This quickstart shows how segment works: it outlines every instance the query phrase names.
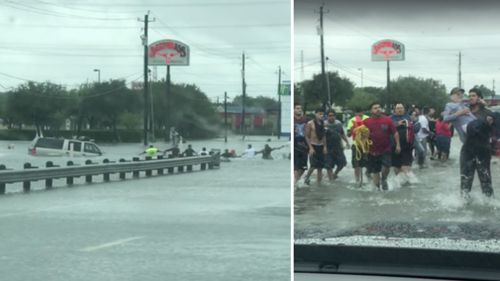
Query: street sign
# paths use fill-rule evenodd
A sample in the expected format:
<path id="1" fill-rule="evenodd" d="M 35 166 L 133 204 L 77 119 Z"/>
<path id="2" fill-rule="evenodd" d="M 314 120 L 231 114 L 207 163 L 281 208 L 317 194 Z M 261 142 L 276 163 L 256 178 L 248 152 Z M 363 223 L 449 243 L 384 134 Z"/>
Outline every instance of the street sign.
<path id="1" fill-rule="evenodd" d="M 185 66 L 189 65 L 189 58 L 190 54 L 189 50 L 189 46 L 179 41 L 167 39 L 168 40 L 163 40 L 157 41 L 149 45 L 148 50 L 148 54 L 149 58 L 148 63 L 150 65 L 162 65 L 181 66 Z"/>
<path id="2" fill-rule="evenodd" d="M 372 45 L 371 51 L 371 55 L 372 61 L 401 61 L 405 60 L 405 47 L 402 43 L 395 40 L 385 39 L 377 42 Z"/>

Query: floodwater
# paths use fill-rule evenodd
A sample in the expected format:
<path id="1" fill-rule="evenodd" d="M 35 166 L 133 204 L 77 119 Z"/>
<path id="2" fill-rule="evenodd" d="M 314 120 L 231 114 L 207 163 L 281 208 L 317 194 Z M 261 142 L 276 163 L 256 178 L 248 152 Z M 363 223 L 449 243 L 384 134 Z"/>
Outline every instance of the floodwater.
<path id="1" fill-rule="evenodd" d="M 426 159 L 428 168 L 420 169 L 415 164 L 413 170 L 420 183 L 401 186 L 391 170 L 389 178 L 389 191 L 377 191 L 371 182 L 365 183 L 362 188 L 357 188 L 354 183 L 354 172 L 350 163 L 351 150 L 345 150 L 349 165 L 341 171 L 338 179 L 331 183 L 326 178 L 320 187 L 315 184 L 315 175 L 311 179 L 311 185 L 307 186 L 301 181 L 295 189 L 295 219 L 295 243 L 372 245 L 458 249 L 500 252 L 500 174 L 500 164 L 497 157 L 493 157 L 491 168 L 493 185 L 496 195 L 492 198 L 487 198 L 481 193 L 478 179 L 476 175 L 472 191 L 472 201 L 469 205 L 460 197 L 459 154 L 461 144 L 458 138 L 453 138 L 450 162 L 442 164 L 438 161 Z"/>
<path id="2" fill-rule="evenodd" d="M 42 182 L 33 184 L 34 191 L 28 194 L 21 193 L 21 185 L 7 184 L 7 194 L 0 197 L 0 272 L 4 280 L 290 280 L 290 173 L 289 146 L 273 152 L 275 160 L 239 159 L 221 165 L 220 169 L 194 172 L 137 179 L 117 180 L 115 176 L 110 183 L 101 183 L 102 177 L 96 175 L 97 183 L 85 184 L 82 179 L 76 180 L 74 187 L 66 187 L 63 180 L 54 180 L 54 190 L 44 191 Z M 25 161 L 41 166 L 48 160 L 60 165 L 71 159 L 78 164 L 86 159 L 60 157 L 40 158 L 27 155 L 28 142 L 14 142 L 15 150 L 6 150 L 8 142 L 0 142 L 0 163 L 19 170 Z M 266 137 L 247 137 L 246 141 L 232 137 L 227 145 L 221 139 L 190 142 L 198 152 L 202 147 L 222 149 L 234 149 L 240 154 L 249 142 L 258 150 L 266 143 Z M 120 158 L 131 159 L 145 148 L 140 144 L 121 144 L 117 145 L 100 145 L 106 155 L 93 159 L 100 162 L 104 157 L 115 161 Z M 273 139 L 270 143 L 273 147 L 288 144 L 288 138 L 280 141 Z M 157 143 L 160 149 L 167 144 Z"/>

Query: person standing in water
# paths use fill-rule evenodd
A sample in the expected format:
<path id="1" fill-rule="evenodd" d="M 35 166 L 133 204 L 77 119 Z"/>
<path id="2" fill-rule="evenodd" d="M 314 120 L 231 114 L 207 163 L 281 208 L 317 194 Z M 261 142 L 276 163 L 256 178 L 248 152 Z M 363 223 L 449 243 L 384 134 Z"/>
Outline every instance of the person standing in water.
<path id="1" fill-rule="evenodd" d="M 459 136 L 460 140 L 463 144 L 460 153 L 460 175 L 461 183 L 460 191 L 462 196 L 465 200 L 470 201 L 470 196 L 468 188 L 472 166 L 465 162 L 473 156 L 473 150 L 469 146 L 473 143 L 469 140 L 466 147 L 467 131 L 467 127 L 469 123 L 477 119 L 472 113 L 466 103 L 463 99 L 465 90 L 456 87 L 451 90 L 450 95 L 451 102 L 447 103 L 442 114 L 444 121 L 452 124 Z"/>
<path id="2" fill-rule="evenodd" d="M 328 110 L 328 118 L 325 124 L 326 131 L 326 135 L 327 153 L 325 162 L 328 176 L 329 180 L 333 181 L 337 178 L 339 173 L 347 164 L 346 158 L 344 152 L 344 148 L 342 142 L 343 140 L 346 144 L 346 148 L 350 146 L 349 142 L 345 134 L 342 123 L 336 119 L 336 112 L 333 110 Z M 334 173 L 333 170 L 334 168 L 336 168 Z"/>
<path id="3" fill-rule="evenodd" d="M 294 180 L 296 184 L 307 169 L 308 155 L 308 146 L 306 142 L 305 133 L 305 127 L 307 123 L 307 119 L 303 115 L 302 106 L 299 104 L 295 104 L 294 107 Z"/>
<path id="4" fill-rule="evenodd" d="M 327 153 L 326 141 L 324 123 L 322 119 L 323 117 L 324 111 L 321 107 L 315 110 L 315 118 L 307 123 L 305 129 L 305 135 L 306 141 L 308 145 L 309 151 L 309 156 L 311 167 L 306 176 L 306 184 L 309 180 L 309 177 L 316 168 L 317 171 L 317 179 L 316 183 L 318 186 L 321 184 L 322 176 L 322 170 L 325 164 L 325 156 Z"/>
<path id="5" fill-rule="evenodd" d="M 391 118 L 398 132 L 401 149 L 401 153 L 396 153 L 395 146 L 393 146 L 392 155 L 392 164 L 395 173 L 402 183 L 407 182 L 413 183 L 416 182 L 416 176 L 412 173 L 411 168 L 413 161 L 413 146 L 415 138 L 412 119 L 409 115 L 405 113 L 405 106 L 401 103 L 395 103 L 394 113 Z"/>
<path id="6" fill-rule="evenodd" d="M 472 88 L 469 92 L 469 101 L 471 112 L 477 119 L 472 121 L 467 125 L 466 138 L 464 145 L 464 169 L 462 174 L 463 180 L 461 188 L 462 192 L 468 195 L 464 196 L 467 197 L 471 190 L 475 172 L 477 172 L 483 194 L 490 198 L 493 194 L 490 165 L 491 161 L 491 146 L 490 141 L 493 130 L 494 119 L 491 111 L 486 109 L 482 94 L 479 89 Z"/>
<path id="7" fill-rule="evenodd" d="M 363 120 L 369 118 L 369 116 L 365 115 L 361 108 L 354 108 L 355 116 L 351 118 L 348 122 L 347 127 L 347 136 L 352 138 L 352 145 L 351 150 L 352 154 L 351 161 L 352 166 L 354 169 L 354 173 L 356 185 L 359 185 L 362 181 L 362 168 L 367 166 L 367 158 L 363 155 L 358 160 L 356 156 L 358 150 L 359 150 L 356 146 L 356 138 L 355 129 L 363 125 Z"/>
<path id="8" fill-rule="evenodd" d="M 273 160 L 273 158 L 271 154 L 272 151 L 280 149 L 284 147 L 284 145 L 279 147 L 273 148 L 271 148 L 267 143 L 262 151 L 256 152 L 256 154 L 261 153 L 262 153 L 262 159 L 269 160 Z"/>
<path id="9" fill-rule="evenodd" d="M 395 153 L 399 154 L 401 150 L 399 134 L 390 118 L 382 114 L 381 103 L 375 102 L 370 105 L 371 117 L 363 121 L 364 125 L 370 130 L 370 139 L 372 142 L 368 156 L 368 169 L 372 176 L 374 184 L 378 189 L 387 190 L 388 188 L 387 178 L 389 174 L 392 160 L 392 154 L 391 135 L 396 143 L 395 148 Z"/>

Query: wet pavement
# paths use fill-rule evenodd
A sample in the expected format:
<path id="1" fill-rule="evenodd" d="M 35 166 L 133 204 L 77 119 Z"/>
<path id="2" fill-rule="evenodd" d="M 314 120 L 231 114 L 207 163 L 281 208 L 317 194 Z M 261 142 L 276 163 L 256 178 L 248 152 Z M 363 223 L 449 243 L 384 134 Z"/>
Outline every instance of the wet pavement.
<path id="1" fill-rule="evenodd" d="M 274 161 L 238 159 L 228 163 L 221 163 L 221 168 L 215 170 L 122 181 L 86 184 L 81 180 L 69 189 L 61 182 L 54 181 L 55 190 L 43 191 L 42 183 L 34 183 L 34 192 L 23 195 L 15 185 L 7 185 L 8 194 L 0 197 L 0 273 L 3 280 L 233 280 L 290 280 L 290 163 L 281 150 L 273 153 Z M 26 142 L 16 142 L 15 151 L 5 151 L 6 142 L 0 142 L 0 162 L 19 167 L 27 160 L 37 164 L 48 160 L 27 156 Z M 135 156 L 144 147 L 138 144 L 102 145 L 110 159 Z M 234 148 L 239 151 L 252 141 L 242 142 L 234 139 L 227 146 L 220 140 L 191 142 L 198 151 L 202 145 L 208 148 Z M 265 139 L 254 137 L 252 143 L 258 148 L 265 145 Z M 285 144 L 283 140 L 271 142 L 275 146 Z M 66 158 L 50 158 L 55 162 Z"/>
<path id="2" fill-rule="evenodd" d="M 350 150 L 345 151 L 349 164 L 340 174 L 338 179 L 331 183 L 324 179 L 321 186 L 316 186 L 314 175 L 310 187 L 302 182 L 295 189 L 294 207 L 295 217 L 295 243 L 323 243 L 328 240 L 332 243 L 354 243 L 354 241 L 346 242 L 337 239 L 352 237 L 373 237 L 435 239 L 463 239 L 471 241 L 489 240 L 494 241 L 496 251 L 500 251 L 500 203 L 498 186 L 500 182 L 500 163 L 496 157 L 492 162 L 493 187 L 496 193 L 494 199 L 483 196 L 476 176 L 472 190 L 472 201 L 469 205 L 460 196 L 460 183 L 458 158 L 461 144 L 458 138 L 453 138 L 452 143 L 452 150 L 449 162 L 445 164 L 427 159 L 427 168 L 419 169 L 414 166 L 413 170 L 420 183 L 400 185 L 392 171 L 389 177 L 389 191 L 377 191 L 372 183 L 365 183 L 362 188 L 356 187 L 352 168 L 350 164 Z"/>

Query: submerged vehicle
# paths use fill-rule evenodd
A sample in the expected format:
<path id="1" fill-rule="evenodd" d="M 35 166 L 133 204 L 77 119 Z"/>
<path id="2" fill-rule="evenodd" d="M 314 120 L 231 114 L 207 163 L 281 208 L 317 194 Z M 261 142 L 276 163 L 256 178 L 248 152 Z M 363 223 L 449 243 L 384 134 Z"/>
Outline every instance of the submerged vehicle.
<path id="1" fill-rule="evenodd" d="M 35 156 L 83 156 L 87 157 L 98 156 L 102 155 L 100 148 L 91 140 L 83 138 L 78 138 L 68 139 L 49 137 L 36 137 L 33 141 L 31 145 L 28 149 L 28 154 Z"/>

